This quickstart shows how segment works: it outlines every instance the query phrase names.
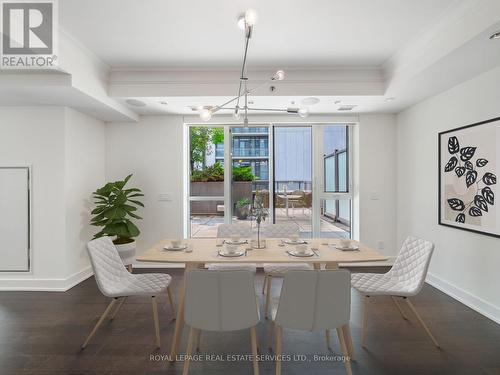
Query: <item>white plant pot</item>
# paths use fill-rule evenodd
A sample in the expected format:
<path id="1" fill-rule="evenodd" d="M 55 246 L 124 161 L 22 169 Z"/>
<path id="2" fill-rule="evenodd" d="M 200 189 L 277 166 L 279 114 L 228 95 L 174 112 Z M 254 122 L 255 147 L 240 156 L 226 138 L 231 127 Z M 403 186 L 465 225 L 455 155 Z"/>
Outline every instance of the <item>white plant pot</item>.
<path id="1" fill-rule="evenodd" d="M 135 241 L 129 243 L 123 244 L 114 244 L 117 249 L 121 259 L 125 266 L 132 264 L 135 258 L 136 251 L 136 241 L 134 240 Z"/>

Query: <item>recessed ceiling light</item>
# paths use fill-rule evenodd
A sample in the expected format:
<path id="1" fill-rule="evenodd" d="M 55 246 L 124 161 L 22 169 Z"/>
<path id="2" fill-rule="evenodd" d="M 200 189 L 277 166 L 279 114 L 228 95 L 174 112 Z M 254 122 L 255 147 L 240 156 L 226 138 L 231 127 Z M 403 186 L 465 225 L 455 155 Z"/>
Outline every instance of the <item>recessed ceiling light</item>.
<path id="1" fill-rule="evenodd" d="M 388 97 L 383 100 L 386 102 L 391 102 L 395 100 L 395 97 Z"/>
<path id="2" fill-rule="evenodd" d="M 495 39 L 500 39 L 500 31 L 498 31 L 494 33 L 488 38 L 492 40 Z"/>
<path id="3" fill-rule="evenodd" d="M 300 102 L 304 105 L 311 106 L 309 105 L 314 105 L 320 102 L 320 99 L 319 99 L 315 97 L 308 97 L 306 98 L 305 98 Z"/>
<path id="4" fill-rule="evenodd" d="M 134 99 L 128 99 L 127 98 L 126 103 L 132 106 L 141 107 L 147 106 L 146 105 L 146 103 L 140 100 Z"/>
<path id="5" fill-rule="evenodd" d="M 341 105 L 338 109 L 338 111 L 350 111 L 358 105 Z"/>
<path id="6" fill-rule="evenodd" d="M 168 105 L 168 102 L 164 101 L 159 101 L 158 103 L 162 105 L 166 105 L 164 106 Z"/>

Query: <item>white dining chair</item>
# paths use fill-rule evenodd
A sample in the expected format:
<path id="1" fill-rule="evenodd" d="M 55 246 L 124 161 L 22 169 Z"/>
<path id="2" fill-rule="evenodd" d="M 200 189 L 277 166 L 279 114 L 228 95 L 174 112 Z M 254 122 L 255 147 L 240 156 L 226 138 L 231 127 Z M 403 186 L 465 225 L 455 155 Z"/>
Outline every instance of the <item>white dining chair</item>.
<path id="1" fill-rule="evenodd" d="M 242 224 L 220 224 L 217 228 L 217 238 L 229 238 L 234 235 L 244 238 L 250 239 L 252 236 L 252 230 L 250 225 Z M 257 265 L 253 263 L 212 263 L 208 265 L 208 270 L 248 270 L 256 274 Z"/>
<path id="2" fill-rule="evenodd" d="M 425 240 L 410 236 L 405 240 L 399 253 L 391 270 L 384 274 L 364 273 L 357 273 L 352 275 L 351 285 L 354 288 L 364 295 L 364 309 L 362 325 L 362 334 L 361 345 L 365 345 L 368 317 L 368 306 L 370 297 L 375 296 L 390 296 L 396 307 L 404 319 L 408 320 L 402 308 L 398 303 L 397 298 L 402 298 L 406 303 L 437 348 L 441 347 L 411 302 L 410 297 L 416 296 L 421 290 L 424 284 L 430 262 L 434 248 L 434 244 Z"/>
<path id="3" fill-rule="evenodd" d="M 272 341 L 273 331 L 276 331 L 276 375 L 281 374 L 281 360 L 283 349 L 283 328 L 310 331 L 325 331 L 328 348 L 330 346 L 330 329 L 336 329 L 344 359 L 344 364 L 348 375 L 352 374 L 350 360 L 354 354 L 350 337 L 350 330 L 349 326 L 351 301 L 350 286 L 350 273 L 346 270 L 290 270 L 285 275 L 282 290 L 276 315 L 271 326 L 270 335 Z"/>
<path id="4" fill-rule="evenodd" d="M 260 320 L 254 284 L 254 274 L 247 270 L 187 270 L 185 285 L 185 310 L 184 315 L 186 323 L 190 328 L 185 360 L 184 364 L 183 375 L 187 375 L 189 371 L 191 353 L 194 345 L 202 331 L 230 331 L 250 329 L 250 338 L 253 357 L 253 375 L 259 375 L 259 368 L 257 358 L 257 345 L 256 326 Z"/>
<path id="5" fill-rule="evenodd" d="M 172 311 L 172 316 L 175 317 L 175 311 L 171 291 L 169 287 L 172 279 L 170 275 L 153 273 L 149 274 L 132 274 L 127 271 L 110 237 L 103 237 L 91 241 L 87 244 L 87 248 L 93 270 L 98 287 L 102 294 L 112 299 L 102 315 L 82 346 L 83 350 L 95 334 L 105 319 L 112 310 L 116 302 L 121 299 L 116 309 L 113 313 L 110 320 L 113 320 L 128 296 L 146 296 L 151 297 L 156 338 L 156 345 L 160 348 L 160 335 L 158 317 L 156 296 L 166 291 L 168 296 Z"/>
<path id="6" fill-rule="evenodd" d="M 262 293 L 265 294 L 265 303 L 264 310 L 266 320 L 269 316 L 271 290 L 273 277 L 283 277 L 287 271 L 294 270 L 310 270 L 314 268 L 306 263 L 282 263 L 280 264 L 264 264 L 263 267 L 265 276 L 262 289 Z M 295 223 L 286 223 L 282 224 L 271 224 L 263 227 L 263 236 L 266 238 L 289 238 L 293 235 L 300 235 L 299 228 Z"/>

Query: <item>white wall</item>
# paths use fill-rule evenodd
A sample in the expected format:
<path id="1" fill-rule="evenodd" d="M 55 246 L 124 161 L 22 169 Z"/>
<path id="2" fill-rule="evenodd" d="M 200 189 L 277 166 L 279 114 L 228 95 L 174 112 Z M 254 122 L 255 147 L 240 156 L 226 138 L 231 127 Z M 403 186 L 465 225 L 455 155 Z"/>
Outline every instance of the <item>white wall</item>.
<path id="1" fill-rule="evenodd" d="M 360 114 L 358 136 L 355 151 L 358 157 L 357 163 L 357 173 L 359 192 L 358 200 L 359 208 L 359 237 L 360 241 L 386 255 L 393 256 L 397 254 L 398 248 L 396 241 L 396 154 L 397 150 L 396 143 L 396 117 L 391 114 Z"/>
<path id="2" fill-rule="evenodd" d="M 0 164 L 5 165 L 15 164 L 32 165 L 32 274 L 0 273 L 1 285 L 11 285 L 7 280 L 34 279 L 56 279 L 65 277 L 65 260 L 63 251 L 66 227 L 64 212 L 64 150 L 64 108 L 58 107 L 0 107 Z"/>
<path id="3" fill-rule="evenodd" d="M 145 195 L 143 201 L 146 207 L 137 212 L 143 219 L 137 223 L 142 233 L 138 239 L 137 248 L 139 252 L 146 249 L 162 238 L 183 236 L 183 120 L 182 116 L 143 116 L 138 123 L 107 123 L 106 128 L 106 178 L 110 181 L 122 179 L 132 172 L 133 176 L 128 185 L 142 189 Z M 171 201 L 158 201 L 159 193 L 171 195 Z"/>
<path id="4" fill-rule="evenodd" d="M 105 183 L 105 124 L 101 121 L 66 107 L 65 116 L 65 193 L 66 215 L 66 264 L 68 276 L 91 267 L 86 250 L 86 244 L 99 229 L 89 225 L 91 211 L 93 207 L 92 198 L 92 192 Z"/>
<path id="5" fill-rule="evenodd" d="M 85 201 L 93 189 L 104 181 L 104 123 L 64 107 L 0 107 L 0 165 L 27 164 L 32 165 L 32 271 L 28 273 L 0 273 L 0 289 L 9 290 L 65 290 L 91 274 L 85 254 L 83 245 L 89 238 L 88 213 Z"/>
<path id="6" fill-rule="evenodd" d="M 500 294 L 497 289 L 500 284 L 500 273 L 497 268 L 500 263 L 500 239 L 438 225 L 438 187 L 437 150 L 438 132 L 500 116 L 500 67 L 499 67 L 409 108 L 398 115 L 398 130 L 397 134 L 398 150 L 398 199 L 397 226 L 398 240 L 402 241 L 407 235 L 412 234 L 431 240 L 436 244 L 435 254 L 431 263 L 428 281 L 437 287 L 500 323 Z"/>

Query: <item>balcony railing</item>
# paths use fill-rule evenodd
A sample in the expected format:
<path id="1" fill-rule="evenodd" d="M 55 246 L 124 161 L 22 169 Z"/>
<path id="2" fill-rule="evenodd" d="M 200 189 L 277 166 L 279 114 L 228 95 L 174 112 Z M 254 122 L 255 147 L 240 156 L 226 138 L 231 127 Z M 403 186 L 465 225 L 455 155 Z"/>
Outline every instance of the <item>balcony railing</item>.
<path id="1" fill-rule="evenodd" d="M 268 157 L 269 155 L 269 149 L 265 148 L 256 148 L 258 149 L 246 148 L 242 149 L 240 148 L 236 148 L 234 149 L 233 150 L 233 158 L 244 157 Z M 222 149 L 216 149 L 215 156 L 217 158 L 223 158 L 224 156 L 224 150 Z"/>

